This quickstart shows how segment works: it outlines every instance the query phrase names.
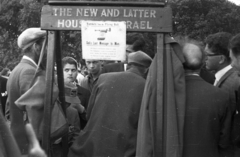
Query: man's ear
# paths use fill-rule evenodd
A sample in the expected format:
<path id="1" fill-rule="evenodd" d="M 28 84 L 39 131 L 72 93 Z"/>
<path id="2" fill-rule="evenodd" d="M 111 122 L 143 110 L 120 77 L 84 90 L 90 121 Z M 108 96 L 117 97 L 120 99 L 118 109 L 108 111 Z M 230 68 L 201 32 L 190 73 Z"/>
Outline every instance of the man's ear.
<path id="1" fill-rule="evenodd" d="M 226 62 L 227 60 L 227 59 L 223 54 L 222 56 L 221 54 L 219 63 L 222 64 Z"/>

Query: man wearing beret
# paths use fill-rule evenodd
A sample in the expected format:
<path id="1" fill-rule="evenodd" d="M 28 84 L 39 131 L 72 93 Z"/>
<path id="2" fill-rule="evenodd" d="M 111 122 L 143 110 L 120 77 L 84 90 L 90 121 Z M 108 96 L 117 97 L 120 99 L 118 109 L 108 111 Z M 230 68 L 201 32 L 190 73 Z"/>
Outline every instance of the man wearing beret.
<path id="1" fill-rule="evenodd" d="M 124 72 L 113 72 L 100 75 L 98 81 L 94 87 L 89 102 L 87 112 L 88 123 L 77 139 L 73 144 L 69 151 L 68 157 L 89 156 L 95 157 L 96 156 L 112 156 L 116 157 L 131 156 L 135 156 L 136 150 L 136 142 L 139 112 L 143 93 L 145 84 L 145 77 L 152 60 L 147 54 L 141 51 L 130 53 L 128 60 L 128 70 Z"/>
<path id="2" fill-rule="evenodd" d="M 37 68 L 37 64 L 39 59 L 42 46 L 46 35 L 46 31 L 44 31 L 39 28 L 29 28 L 24 31 L 20 35 L 17 42 L 19 47 L 24 55 L 22 59 L 19 64 L 15 67 L 10 76 L 7 83 L 7 88 L 8 96 L 10 111 L 11 129 L 17 143 L 22 154 L 27 154 L 29 149 L 29 142 L 27 139 L 27 135 L 25 129 L 26 119 L 24 115 L 27 115 L 23 111 L 16 106 L 15 101 L 29 89 L 35 72 Z M 46 57 L 46 48 L 44 51 L 45 55 L 43 56 Z M 44 64 L 41 65 L 44 67 Z M 43 61 L 45 60 L 47 59 L 43 59 Z"/>

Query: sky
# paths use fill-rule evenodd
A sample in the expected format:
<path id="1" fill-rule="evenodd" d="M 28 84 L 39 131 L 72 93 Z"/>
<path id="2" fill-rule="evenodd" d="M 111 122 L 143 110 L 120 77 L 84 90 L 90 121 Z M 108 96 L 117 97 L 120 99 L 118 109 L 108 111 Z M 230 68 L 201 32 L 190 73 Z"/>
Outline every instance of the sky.
<path id="1" fill-rule="evenodd" d="M 227 0 L 230 1 L 238 5 L 240 5 L 240 0 Z"/>

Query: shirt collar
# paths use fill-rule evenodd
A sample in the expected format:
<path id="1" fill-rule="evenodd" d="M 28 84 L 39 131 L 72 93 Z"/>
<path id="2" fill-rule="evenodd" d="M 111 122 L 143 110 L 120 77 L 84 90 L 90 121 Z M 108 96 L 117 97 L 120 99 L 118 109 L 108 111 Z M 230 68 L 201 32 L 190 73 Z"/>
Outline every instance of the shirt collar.
<path id="1" fill-rule="evenodd" d="M 231 69 L 233 68 L 231 67 L 233 66 L 229 65 L 227 66 L 216 73 L 215 76 L 216 80 L 219 81 L 224 74 Z"/>
<path id="2" fill-rule="evenodd" d="M 31 61 L 33 64 L 37 66 L 37 64 L 29 57 L 25 55 L 24 54 L 23 59 L 25 59 Z"/>

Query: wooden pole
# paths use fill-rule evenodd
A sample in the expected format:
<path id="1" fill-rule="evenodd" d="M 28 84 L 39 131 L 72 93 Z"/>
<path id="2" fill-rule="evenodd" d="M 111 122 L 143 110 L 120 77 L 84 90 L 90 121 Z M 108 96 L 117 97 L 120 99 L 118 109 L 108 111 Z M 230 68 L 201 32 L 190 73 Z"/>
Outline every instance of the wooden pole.
<path id="1" fill-rule="evenodd" d="M 156 110 L 158 113 L 163 118 L 156 118 L 156 123 L 155 125 L 160 127 L 155 127 L 157 128 L 155 137 L 159 137 L 158 138 L 155 145 L 154 144 L 154 149 L 156 150 L 158 149 L 160 153 L 161 154 L 153 154 L 155 155 L 165 157 L 164 154 L 164 114 L 164 95 L 163 91 L 164 77 L 164 52 L 163 54 L 164 48 L 164 35 L 159 33 L 157 35 L 157 54 L 158 52 L 157 59 L 158 72 L 157 75 L 157 101 Z M 162 70 L 159 69 L 161 68 Z"/>
<path id="2" fill-rule="evenodd" d="M 59 95 L 59 99 L 61 103 L 63 111 L 66 118 L 66 112 L 65 97 L 64 82 L 63 73 L 62 60 L 61 43 L 61 38 L 60 31 L 56 31 L 56 49 L 55 53 L 56 55 L 57 71 L 58 81 Z M 67 156 L 68 150 L 68 137 L 67 135 L 62 138 L 62 155 L 63 157 Z"/>
<path id="3" fill-rule="evenodd" d="M 53 78 L 54 64 L 56 39 L 55 35 L 56 33 L 52 31 L 51 31 L 49 32 L 48 33 L 48 48 L 47 57 L 46 76 L 46 92 L 44 103 L 44 112 L 43 123 L 44 127 L 43 133 L 42 146 L 48 156 L 50 157 L 50 135 L 51 117 L 51 109 L 53 86 L 54 76 Z"/>

